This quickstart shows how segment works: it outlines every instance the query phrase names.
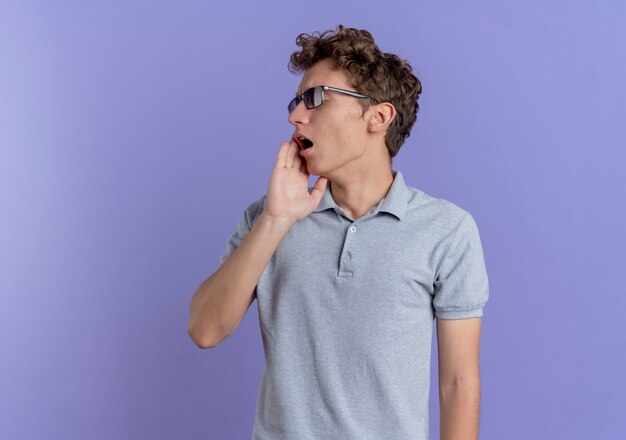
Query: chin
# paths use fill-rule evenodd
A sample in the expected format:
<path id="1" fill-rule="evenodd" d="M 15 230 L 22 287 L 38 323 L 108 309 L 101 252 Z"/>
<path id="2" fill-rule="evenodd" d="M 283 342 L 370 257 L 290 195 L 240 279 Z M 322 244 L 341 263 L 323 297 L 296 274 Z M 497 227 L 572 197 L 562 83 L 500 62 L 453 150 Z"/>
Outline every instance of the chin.
<path id="1" fill-rule="evenodd" d="M 307 167 L 308 172 L 310 175 L 321 176 L 325 176 L 326 174 L 329 170 L 325 167 L 321 166 L 316 162 L 307 161 L 306 165 Z"/>
<path id="2" fill-rule="evenodd" d="M 319 176 L 320 170 L 314 166 L 313 166 L 308 163 L 307 164 L 307 170 L 310 176 L 311 175 Z"/>

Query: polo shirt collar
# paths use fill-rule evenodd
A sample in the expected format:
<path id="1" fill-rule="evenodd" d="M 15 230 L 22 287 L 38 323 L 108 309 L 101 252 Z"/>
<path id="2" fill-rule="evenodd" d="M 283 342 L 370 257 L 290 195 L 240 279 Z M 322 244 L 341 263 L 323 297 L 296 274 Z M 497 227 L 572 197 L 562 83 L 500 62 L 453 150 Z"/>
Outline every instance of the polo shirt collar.
<path id="1" fill-rule="evenodd" d="M 401 221 L 405 213 L 410 194 L 410 190 L 406 185 L 402 173 L 398 170 L 391 170 L 394 177 L 392 184 L 386 196 L 378 205 L 375 209 L 393 214 Z M 319 212 L 329 209 L 338 208 L 338 206 L 332 197 L 330 189 L 330 181 L 319 203 L 314 212 Z"/>

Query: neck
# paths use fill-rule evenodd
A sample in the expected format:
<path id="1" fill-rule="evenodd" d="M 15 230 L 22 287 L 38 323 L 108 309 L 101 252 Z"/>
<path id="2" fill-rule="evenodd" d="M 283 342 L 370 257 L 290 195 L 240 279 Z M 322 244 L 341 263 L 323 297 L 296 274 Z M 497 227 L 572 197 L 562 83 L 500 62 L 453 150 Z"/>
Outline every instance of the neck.
<path id="1" fill-rule="evenodd" d="M 348 176 L 335 179 L 331 182 L 329 180 L 329 185 L 332 197 L 339 207 L 341 207 L 346 214 L 355 220 L 369 212 L 372 208 L 376 207 L 387 194 L 393 182 L 394 178 L 391 167 L 386 166 L 368 170 L 362 173 L 352 173 Z"/>

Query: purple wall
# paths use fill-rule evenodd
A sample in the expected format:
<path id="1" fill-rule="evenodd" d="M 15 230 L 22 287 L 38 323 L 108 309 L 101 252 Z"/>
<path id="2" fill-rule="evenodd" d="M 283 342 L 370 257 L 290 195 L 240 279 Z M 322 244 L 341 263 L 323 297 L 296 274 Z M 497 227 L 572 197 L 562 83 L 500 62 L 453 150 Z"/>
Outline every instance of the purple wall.
<path id="1" fill-rule="evenodd" d="M 285 109 L 300 79 L 286 70 L 298 33 L 334 28 L 338 23 L 370 30 L 381 48 L 409 60 L 423 85 L 417 124 L 393 165 L 402 170 L 408 184 L 470 210 L 479 224 L 490 281 L 490 300 L 485 309 L 481 347 L 482 398 L 481 439 L 625 439 L 626 253 L 626 110 L 626 7 L 623 2 L 458 2 L 442 5 L 431 2 L 379 3 L 350 2 L 321 1 L 301 7 L 289 2 L 90 2 L 1 2 L 0 14 L 0 439 L 244 439 L 250 436 L 264 359 L 255 302 L 234 334 L 216 349 L 198 350 L 186 333 L 191 294 L 218 266 L 228 238 L 248 203 L 265 193 L 278 146 L 293 133 Z M 436 343 L 433 339 L 430 428 L 433 440 L 439 438 Z"/>

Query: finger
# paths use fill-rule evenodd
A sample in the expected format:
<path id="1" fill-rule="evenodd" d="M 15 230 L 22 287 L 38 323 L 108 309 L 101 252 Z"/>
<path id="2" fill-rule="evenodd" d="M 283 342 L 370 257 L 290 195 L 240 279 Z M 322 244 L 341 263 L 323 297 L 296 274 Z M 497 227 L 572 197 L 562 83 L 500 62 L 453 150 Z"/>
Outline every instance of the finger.
<path id="1" fill-rule="evenodd" d="M 306 161 L 302 159 L 301 161 L 299 170 L 308 177 L 310 176 L 307 165 Z"/>
<path id="2" fill-rule="evenodd" d="M 301 163 L 305 161 L 303 159 L 300 155 L 300 148 L 297 144 L 295 147 L 295 152 L 293 165 L 292 166 L 297 169 L 301 168 Z"/>
<path id="3" fill-rule="evenodd" d="M 275 167 L 286 167 L 288 149 L 289 145 L 289 141 L 284 141 L 280 146 L 279 151 L 278 151 L 275 163 Z"/>
<path id="4" fill-rule="evenodd" d="M 295 154 L 297 153 L 298 147 L 296 143 L 292 140 L 291 139 L 287 157 L 287 164 L 286 166 L 291 169 L 294 165 Z"/>

